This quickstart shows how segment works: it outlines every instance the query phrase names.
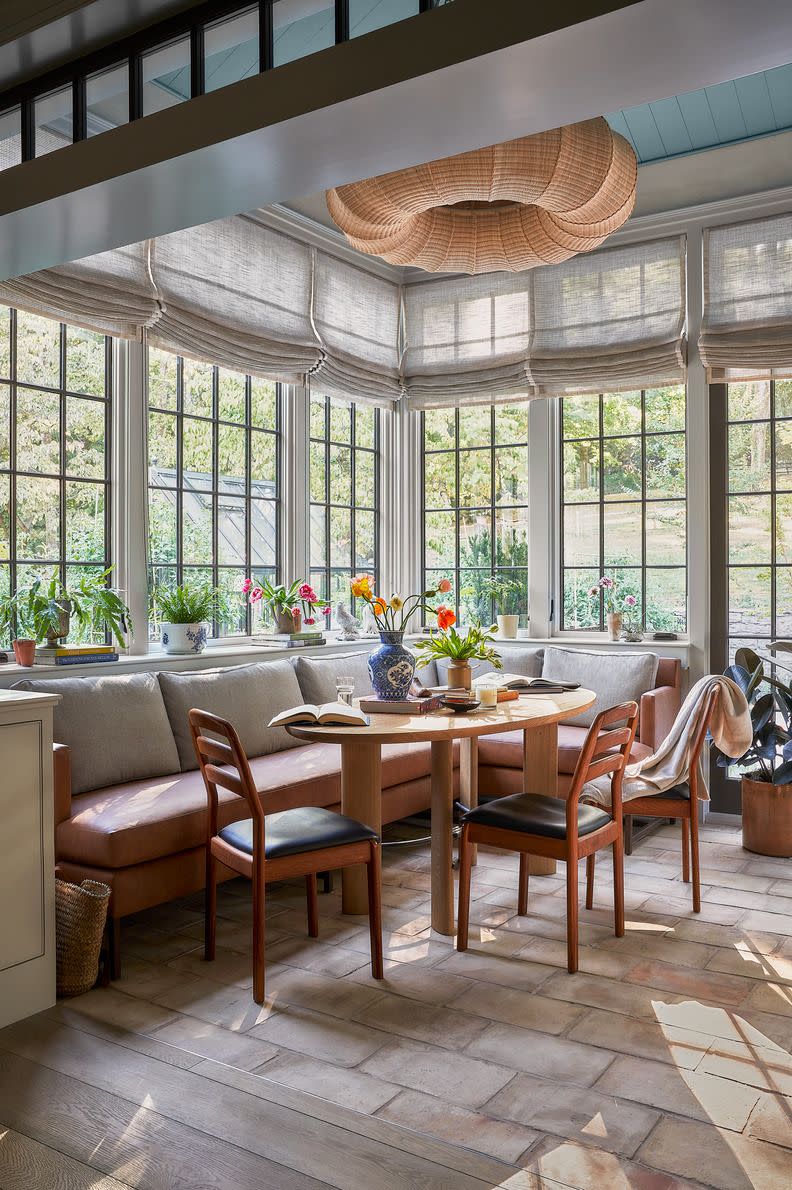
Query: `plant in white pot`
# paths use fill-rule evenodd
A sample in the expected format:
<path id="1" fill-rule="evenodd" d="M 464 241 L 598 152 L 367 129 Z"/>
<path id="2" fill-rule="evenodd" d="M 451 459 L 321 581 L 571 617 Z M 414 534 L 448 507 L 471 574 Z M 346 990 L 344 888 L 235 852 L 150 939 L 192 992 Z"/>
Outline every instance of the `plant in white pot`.
<path id="1" fill-rule="evenodd" d="M 162 646 L 165 652 L 172 655 L 198 654 L 202 652 L 208 639 L 210 623 L 219 613 L 223 597 L 220 591 L 207 585 L 193 587 L 187 584 L 170 588 L 155 588 L 151 596 L 152 618 L 158 627 Z"/>
<path id="2" fill-rule="evenodd" d="M 499 574 L 494 574 L 484 578 L 481 584 L 481 590 L 484 595 L 489 597 L 495 602 L 498 637 L 513 639 L 517 637 L 520 615 L 520 602 L 523 595 L 523 588 L 519 582 Z"/>
<path id="3" fill-rule="evenodd" d="M 749 648 L 739 648 L 735 655 L 735 663 L 724 671 L 743 691 L 749 704 L 753 734 L 751 745 L 742 757 L 732 760 L 714 748 L 719 768 L 737 768 L 741 776 L 743 847 L 749 851 L 769 856 L 792 857 L 792 685 L 777 674 L 779 669 L 792 674 L 792 641 L 775 641 L 766 646 L 771 655 L 764 658 Z M 770 672 L 764 670 L 767 662 Z"/>

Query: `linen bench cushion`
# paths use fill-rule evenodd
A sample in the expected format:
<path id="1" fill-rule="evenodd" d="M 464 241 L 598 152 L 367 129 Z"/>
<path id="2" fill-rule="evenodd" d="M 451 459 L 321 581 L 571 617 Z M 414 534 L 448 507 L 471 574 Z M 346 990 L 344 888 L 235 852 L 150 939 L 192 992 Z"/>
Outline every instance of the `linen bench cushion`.
<path id="1" fill-rule="evenodd" d="M 355 682 L 354 697 L 368 696 L 373 692 L 368 667 L 368 650 L 318 659 L 300 656 L 295 659 L 294 666 L 304 702 L 315 704 L 336 701 L 336 677 L 340 674 L 353 676 Z"/>
<path id="2" fill-rule="evenodd" d="M 545 651 L 542 676 L 563 681 L 576 681 L 597 695 L 595 702 L 587 711 L 560 722 L 577 726 L 590 727 L 598 713 L 608 708 L 630 700 L 640 704 L 641 696 L 655 687 L 659 658 L 655 653 L 589 651 L 548 646 Z"/>
<path id="3" fill-rule="evenodd" d="M 207 795 L 200 771 L 191 770 L 96 790 L 72 799 L 72 816 L 56 827 L 57 856 L 61 859 L 113 870 L 205 845 L 207 826 Z M 268 813 L 306 806 L 338 806 L 341 795 L 339 746 L 334 744 L 303 744 L 296 741 L 298 747 L 250 759 L 252 775 Z M 384 744 L 382 751 L 382 791 L 428 777 L 431 768 L 430 743 Z M 218 820 L 221 828 L 248 815 L 246 801 L 229 791 L 218 787 Z"/>
<path id="4" fill-rule="evenodd" d="M 257 757 L 299 746 L 300 742 L 283 728 L 268 728 L 268 723 L 274 714 L 305 702 L 292 664 L 287 659 L 219 669 L 196 671 L 163 671 L 158 675 L 164 703 L 178 750 L 179 766 L 185 772 L 198 768 L 188 721 L 189 710 L 196 708 L 216 714 L 231 722 L 239 734 L 242 745 L 248 757 Z"/>
<path id="5" fill-rule="evenodd" d="M 179 768 L 179 755 L 156 675 L 151 673 L 113 674 L 94 677 L 47 679 L 25 679 L 15 684 L 18 689 L 61 695 L 61 701 L 54 706 L 54 740 L 69 747 L 71 755 L 71 791 L 76 795 L 108 786 L 173 772 Z"/>

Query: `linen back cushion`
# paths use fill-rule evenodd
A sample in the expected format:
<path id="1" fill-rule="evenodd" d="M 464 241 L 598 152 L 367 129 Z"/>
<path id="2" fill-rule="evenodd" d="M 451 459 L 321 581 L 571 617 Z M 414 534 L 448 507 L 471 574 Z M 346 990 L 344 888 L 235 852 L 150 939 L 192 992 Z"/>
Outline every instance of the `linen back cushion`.
<path id="1" fill-rule="evenodd" d="M 336 701 L 336 675 L 351 675 L 355 681 L 353 697 L 369 696 L 372 692 L 371 680 L 368 671 L 368 661 L 369 651 L 339 655 L 319 659 L 300 656 L 295 659 L 295 669 L 302 695 L 301 701 L 314 704 Z"/>
<path id="2" fill-rule="evenodd" d="M 597 714 L 610 707 L 632 699 L 639 703 L 642 694 L 654 688 L 659 658 L 654 653 L 598 652 L 548 646 L 545 651 L 542 676 L 563 681 L 578 681 L 583 687 L 596 693 L 597 697 L 591 708 L 579 715 L 560 722 L 582 726 L 590 726 Z"/>
<path id="3" fill-rule="evenodd" d="M 242 744 L 249 757 L 261 756 L 303 744 L 282 728 L 270 728 L 266 725 L 276 713 L 304 702 L 293 666 L 288 659 L 213 670 L 178 672 L 161 672 L 158 676 L 166 710 L 175 739 L 182 772 L 198 768 L 189 726 L 188 713 L 193 708 L 205 710 L 229 720 L 238 732 Z"/>
<path id="4" fill-rule="evenodd" d="M 54 706 L 54 739 L 71 749 L 72 794 L 76 795 L 108 786 L 179 771 L 179 755 L 156 675 L 149 673 L 43 680 L 26 679 L 17 683 L 17 688 L 61 695 L 61 701 Z"/>

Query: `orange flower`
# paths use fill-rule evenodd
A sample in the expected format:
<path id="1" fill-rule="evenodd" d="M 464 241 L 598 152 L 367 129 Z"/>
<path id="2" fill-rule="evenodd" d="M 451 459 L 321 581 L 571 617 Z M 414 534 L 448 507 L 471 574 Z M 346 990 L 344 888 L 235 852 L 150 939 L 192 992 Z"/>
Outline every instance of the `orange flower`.
<path id="1" fill-rule="evenodd" d="M 351 584 L 351 592 L 354 597 L 362 597 L 368 600 L 372 595 L 370 585 L 371 581 L 369 576 L 364 575 L 355 577 Z"/>
<path id="2" fill-rule="evenodd" d="M 445 630 L 453 625 L 456 621 L 456 616 L 452 609 L 441 604 L 437 610 L 437 619 L 438 625 L 441 630 Z"/>
<path id="3" fill-rule="evenodd" d="M 452 585 L 450 580 L 448 578 L 444 578 L 439 581 L 437 590 L 441 593 L 448 593 L 451 589 Z"/>
<path id="4" fill-rule="evenodd" d="M 382 597 L 376 597 L 372 604 L 374 615 L 377 616 L 384 614 L 387 609 L 387 603 Z"/>

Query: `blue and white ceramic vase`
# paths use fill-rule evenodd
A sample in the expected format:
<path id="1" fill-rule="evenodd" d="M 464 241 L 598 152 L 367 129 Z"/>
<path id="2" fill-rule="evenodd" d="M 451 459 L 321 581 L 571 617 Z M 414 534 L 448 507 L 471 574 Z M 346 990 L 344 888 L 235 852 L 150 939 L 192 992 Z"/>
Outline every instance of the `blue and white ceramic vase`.
<path id="1" fill-rule="evenodd" d="M 403 645 L 403 631 L 381 631 L 380 635 L 381 645 L 369 655 L 368 667 L 373 689 L 377 698 L 389 701 L 398 701 L 406 698 L 410 689 L 416 665 L 416 659 Z"/>

